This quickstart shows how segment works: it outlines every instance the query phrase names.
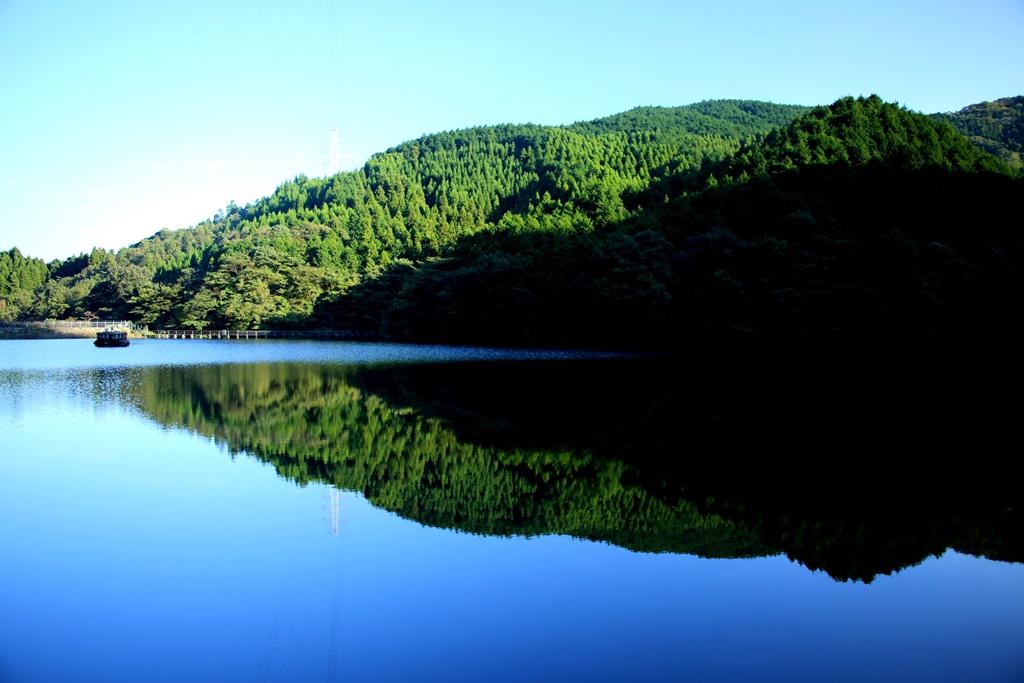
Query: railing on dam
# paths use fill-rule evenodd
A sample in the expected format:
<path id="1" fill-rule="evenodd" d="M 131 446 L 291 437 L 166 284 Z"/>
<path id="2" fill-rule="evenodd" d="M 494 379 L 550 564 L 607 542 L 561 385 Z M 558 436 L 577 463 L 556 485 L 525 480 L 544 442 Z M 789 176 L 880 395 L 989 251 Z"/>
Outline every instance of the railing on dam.
<path id="1" fill-rule="evenodd" d="M 374 338 L 373 334 L 367 332 L 344 330 L 156 330 L 151 333 L 159 339 L 256 339 L 279 338 L 334 339 L 365 340 Z"/>

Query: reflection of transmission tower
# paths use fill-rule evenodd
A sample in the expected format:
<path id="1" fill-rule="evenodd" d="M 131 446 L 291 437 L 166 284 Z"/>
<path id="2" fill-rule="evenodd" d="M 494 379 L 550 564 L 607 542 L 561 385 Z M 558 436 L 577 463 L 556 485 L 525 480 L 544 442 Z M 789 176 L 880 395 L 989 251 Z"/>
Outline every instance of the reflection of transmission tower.
<path id="1" fill-rule="evenodd" d="M 344 536 L 333 542 L 336 547 L 336 566 L 333 584 L 333 590 L 330 631 L 328 653 L 328 681 L 334 681 L 337 677 L 338 654 L 337 650 L 341 617 L 341 591 L 343 564 L 343 557 L 342 553 Z M 331 534 L 339 537 L 340 529 L 340 511 L 341 491 L 333 486 L 329 488 Z"/>
<path id="2" fill-rule="evenodd" d="M 332 488 L 330 492 L 331 531 L 333 535 L 337 536 L 340 528 L 340 490 Z"/>

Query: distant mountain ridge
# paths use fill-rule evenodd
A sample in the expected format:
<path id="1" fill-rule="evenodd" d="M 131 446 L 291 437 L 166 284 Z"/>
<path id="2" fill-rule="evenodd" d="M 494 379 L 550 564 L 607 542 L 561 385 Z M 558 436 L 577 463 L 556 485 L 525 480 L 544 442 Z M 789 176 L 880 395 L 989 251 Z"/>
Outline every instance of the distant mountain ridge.
<path id="1" fill-rule="evenodd" d="M 810 111 L 811 107 L 796 105 L 781 105 L 768 102 L 745 100 L 709 100 L 689 105 L 677 107 L 645 106 L 589 121 L 579 122 L 566 127 L 573 130 L 594 134 L 613 132 L 635 132 L 647 130 L 676 130 L 699 135 L 703 134 L 726 135 L 737 137 L 745 137 L 755 133 L 762 133 L 777 127 L 786 125 L 799 116 Z"/>
<path id="2" fill-rule="evenodd" d="M 1024 96 L 1017 96 L 971 105 L 956 112 L 935 115 L 936 118 L 947 121 L 976 145 L 1013 167 L 1019 169 L 1024 167 Z"/>

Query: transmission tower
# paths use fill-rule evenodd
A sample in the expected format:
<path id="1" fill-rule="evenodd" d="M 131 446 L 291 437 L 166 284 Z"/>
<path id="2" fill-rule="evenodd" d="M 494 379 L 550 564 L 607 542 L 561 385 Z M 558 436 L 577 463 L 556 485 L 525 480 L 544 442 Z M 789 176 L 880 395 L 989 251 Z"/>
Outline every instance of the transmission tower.
<path id="1" fill-rule="evenodd" d="M 336 536 L 338 535 L 340 528 L 340 492 L 336 489 L 332 488 L 330 492 L 331 528 L 332 534 Z"/>
<path id="2" fill-rule="evenodd" d="M 327 174 L 332 175 L 340 172 L 340 141 L 338 129 L 333 126 L 330 132 L 328 158 L 328 165 Z"/>

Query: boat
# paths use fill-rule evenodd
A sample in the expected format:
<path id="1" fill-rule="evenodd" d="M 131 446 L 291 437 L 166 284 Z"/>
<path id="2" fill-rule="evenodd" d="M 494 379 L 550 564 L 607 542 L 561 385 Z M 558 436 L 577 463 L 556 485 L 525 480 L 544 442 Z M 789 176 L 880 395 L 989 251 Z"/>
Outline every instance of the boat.
<path id="1" fill-rule="evenodd" d="M 127 331 L 109 329 L 97 332 L 97 337 L 94 343 L 96 347 L 126 347 L 130 344 Z"/>

